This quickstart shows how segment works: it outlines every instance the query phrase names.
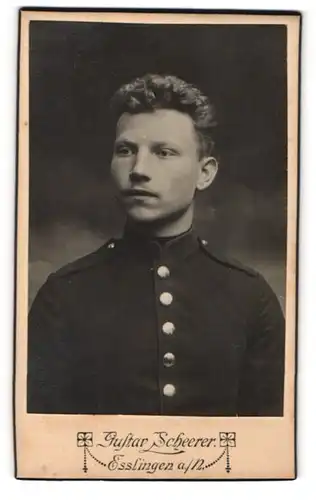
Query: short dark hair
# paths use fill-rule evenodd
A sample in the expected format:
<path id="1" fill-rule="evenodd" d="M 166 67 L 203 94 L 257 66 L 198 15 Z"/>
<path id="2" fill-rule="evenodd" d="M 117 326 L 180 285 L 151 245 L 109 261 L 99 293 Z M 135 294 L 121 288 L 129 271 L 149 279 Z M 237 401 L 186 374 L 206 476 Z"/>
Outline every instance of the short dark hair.
<path id="1" fill-rule="evenodd" d="M 110 108 L 116 123 L 121 115 L 126 112 L 133 114 L 144 112 L 152 112 L 158 109 L 174 109 L 189 115 L 192 119 L 199 143 L 199 152 L 200 156 L 208 156 L 213 153 L 215 144 L 213 134 L 213 130 L 216 125 L 214 107 L 210 102 L 207 96 L 202 93 L 197 87 L 175 76 L 170 75 L 146 74 L 120 87 L 115 93 L 110 102 Z"/>

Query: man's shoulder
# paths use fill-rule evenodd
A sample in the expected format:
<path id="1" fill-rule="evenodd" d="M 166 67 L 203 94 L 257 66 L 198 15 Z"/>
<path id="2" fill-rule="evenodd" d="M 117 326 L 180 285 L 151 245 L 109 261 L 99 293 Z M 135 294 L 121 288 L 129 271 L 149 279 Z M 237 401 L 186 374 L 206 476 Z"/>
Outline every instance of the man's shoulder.
<path id="1" fill-rule="evenodd" d="M 103 245 L 94 251 L 67 264 L 62 267 L 56 271 L 51 275 L 51 278 L 67 278 L 77 274 L 86 272 L 92 269 L 97 266 L 105 264 L 112 254 L 112 251 L 116 244 L 116 240 L 112 238 Z"/>
<path id="2" fill-rule="evenodd" d="M 247 296 L 252 301 L 258 301 L 263 303 L 271 300 L 275 303 L 276 295 L 272 288 L 264 276 L 258 271 L 241 263 L 239 260 L 221 255 L 220 255 L 206 244 L 204 244 L 203 249 L 204 255 L 206 255 L 212 264 L 212 269 L 216 271 L 216 275 L 220 282 L 225 282 L 231 291 L 235 291 L 238 296 L 243 297 Z"/>
<path id="3" fill-rule="evenodd" d="M 260 273 L 254 269 L 242 263 L 238 260 L 229 256 L 224 255 L 219 253 L 210 247 L 208 243 L 204 240 L 201 240 L 201 248 L 204 253 L 210 260 L 214 264 L 221 270 L 226 271 L 234 272 L 234 274 L 242 276 L 247 276 L 253 278 L 260 277 Z"/>

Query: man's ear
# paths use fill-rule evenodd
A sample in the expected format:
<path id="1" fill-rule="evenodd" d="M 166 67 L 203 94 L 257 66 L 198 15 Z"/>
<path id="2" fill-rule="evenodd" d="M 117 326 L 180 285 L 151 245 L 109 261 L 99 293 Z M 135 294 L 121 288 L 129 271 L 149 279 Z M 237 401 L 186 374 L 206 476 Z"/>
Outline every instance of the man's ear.
<path id="1" fill-rule="evenodd" d="M 215 157 L 206 157 L 201 159 L 200 164 L 200 170 L 199 177 L 197 183 L 197 189 L 201 191 L 205 189 L 210 186 L 214 179 L 217 173 L 218 169 L 218 163 Z"/>

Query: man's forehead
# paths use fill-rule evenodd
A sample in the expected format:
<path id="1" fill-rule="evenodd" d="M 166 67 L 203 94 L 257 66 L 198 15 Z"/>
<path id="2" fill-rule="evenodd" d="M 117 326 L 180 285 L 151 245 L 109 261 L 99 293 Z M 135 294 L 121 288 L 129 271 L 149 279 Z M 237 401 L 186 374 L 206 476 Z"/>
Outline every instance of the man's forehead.
<path id="1" fill-rule="evenodd" d="M 130 138 L 147 138 L 160 141 L 166 141 L 171 139 L 183 142 L 184 141 L 195 139 L 195 134 L 193 122 L 190 116 L 184 113 L 171 109 L 160 109 L 154 111 L 142 112 L 134 114 L 128 113 L 122 114 L 117 125 L 117 138 L 123 137 Z"/>

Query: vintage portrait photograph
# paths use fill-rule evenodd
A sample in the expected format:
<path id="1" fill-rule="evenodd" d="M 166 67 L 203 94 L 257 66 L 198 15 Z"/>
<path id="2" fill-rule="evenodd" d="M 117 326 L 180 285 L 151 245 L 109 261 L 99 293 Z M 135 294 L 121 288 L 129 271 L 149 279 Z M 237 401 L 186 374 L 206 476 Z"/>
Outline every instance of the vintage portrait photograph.
<path id="1" fill-rule="evenodd" d="M 275 15 L 103 12 L 52 12 L 22 9 L 20 13 L 20 52 L 16 313 L 15 408 L 17 477 L 33 478 L 202 478 L 290 478 L 295 476 L 295 383 L 299 61 L 300 15 L 294 12 Z M 259 454 L 254 449 L 254 442 L 263 449 Z"/>

